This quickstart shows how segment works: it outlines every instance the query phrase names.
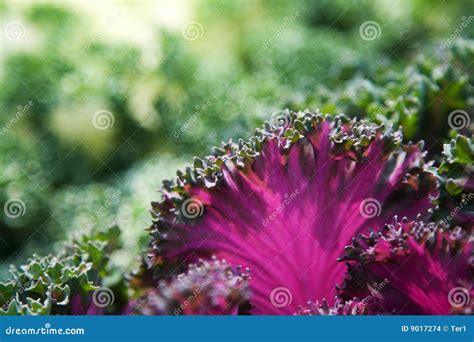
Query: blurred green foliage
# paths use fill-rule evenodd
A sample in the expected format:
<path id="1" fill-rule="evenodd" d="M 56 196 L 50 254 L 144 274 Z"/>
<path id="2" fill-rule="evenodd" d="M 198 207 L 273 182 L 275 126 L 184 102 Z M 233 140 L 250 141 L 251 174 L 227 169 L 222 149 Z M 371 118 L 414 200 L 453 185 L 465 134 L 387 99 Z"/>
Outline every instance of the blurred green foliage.
<path id="1" fill-rule="evenodd" d="M 0 282 L 0 315 L 22 315 L 85 314 L 92 305 L 91 291 L 100 290 L 99 279 L 105 277 L 110 271 L 108 263 L 109 256 L 118 246 L 120 231 L 116 226 L 107 230 L 95 233 L 90 236 L 82 236 L 71 242 L 58 256 L 50 255 L 41 258 L 36 255 L 28 259 L 27 264 L 18 269 L 13 266 L 10 272 L 12 277 L 7 283 Z"/>
<path id="2" fill-rule="evenodd" d="M 20 199 L 25 205 L 24 215 L 14 218 L 3 215 L 0 220 L 0 275 L 4 275 L 9 263 L 23 263 L 32 252 L 59 251 L 58 242 L 80 232 L 119 223 L 125 247 L 113 256 L 113 262 L 124 267 L 134 262 L 133 258 L 146 243 L 147 207 L 162 179 L 169 178 L 189 155 L 206 155 L 212 146 L 230 138 L 245 137 L 274 111 L 287 107 L 297 110 L 319 108 L 324 112 L 370 117 L 375 121 L 403 124 L 407 139 L 426 139 L 435 150 L 450 136 L 447 116 L 451 110 L 462 108 L 472 115 L 473 97 L 472 42 L 450 38 L 470 16 L 471 1 L 327 1 L 221 1 L 182 2 L 180 6 L 149 3 L 112 3 L 110 8 L 98 6 L 95 12 L 81 3 L 5 2 L 0 7 L 2 23 L 20 22 L 20 39 L 3 38 L 0 103 L 0 166 L 0 198 L 2 206 L 10 199 Z M 360 27 L 370 20 L 380 25 L 380 37 L 372 40 L 361 39 Z M 94 127 L 94 115 L 101 111 L 111 112 L 113 125 L 105 130 Z M 186 37 L 185 26 L 192 21 L 199 23 L 197 40 Z M 453 37 L 474 38 L 474 24 L 470 23 Z M 165 18 L 178 11 L 184 12 L 169 23 Z M 143 21 L 149 31 L 141 30 Z M 147 14 L 159 13 L 159 19 Z"/>
<path id="3" fill-rule="evenodd" d="M 389 68 L 378 70 L 360 69 L 352 79 L 346 82 L 341 81 L 333 88 L 321 87 L 312 100 L 313 104 L 323 112 L 334 114 L 343 112 L 349 115 L 368 119 L 376 122 L 403 128 L 405 141 L 415 141 L 424 140 L 426 150 L 433 156 L 440 153 L 449 136 L 454 136 L 458 133 L 470 135 L 474 132 L 474 89 L 473 85 L 474 69 L 472 62 L 474 58 L 474 40 L 456 39 L 450 47 L 442 51 L 431 48 L 424 55 L 420 55 L 402 71 L 394 72 Z M 462 109 L 465 122 L 457 124 L 448 118 L 450 113 Z"/>

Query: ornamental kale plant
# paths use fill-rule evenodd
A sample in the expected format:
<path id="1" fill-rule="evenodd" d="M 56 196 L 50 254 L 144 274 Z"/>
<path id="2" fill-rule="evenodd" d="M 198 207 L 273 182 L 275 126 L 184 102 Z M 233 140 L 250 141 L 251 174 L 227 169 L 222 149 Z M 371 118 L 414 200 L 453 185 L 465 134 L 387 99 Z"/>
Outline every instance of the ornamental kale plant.
<path id="1" fill-rule="evenodd" d="M 151 244 L 138 269 L 127 276 L 127 289 L 122 281 L 111 289 L 103 286 L 111 276 L 108 261 L 116 248 L 119 230 L 115 228 L 82 237 L 68 245 L 62 255 L 42 258 L 35 256 L 19 270 L 12 269 L 13 280 L 1 284 L 2 292 L 0 314 L 118 314 L 165 315 L 295 315 L 472 314 L 473 276 L 472 203 L 474 144 L 471 139 L 460 135 L 444 148 L 443 159 L 439 166 L 427 159 L 422 143 L 403 143 L 402 131 L 367 121 L 347 118 L 343 115 L 332 117 L 306 111 L 295 113 L 287 110 L 257 130 L 252 138 L 224 144 L 208 157 L 194 160 L 194 166 L 178 172 L 177 180 L 163 182 L 162 199 L 152 204 Z M 103 300 L 102 290 L 107 290 L 108 297 Z"/>
<path id="2" fill-rule="evenodd" d="M 27 263 L 19 269 L 15 267 L 11 268 L 12 279 L 4 283 L 0 282 L 0 315 L 67 315 L 104 314 L 112 309 L 116 311 L 120 309 L 120 299 L 116 300 L 116 305 L 110 308 L 100 305 L 102 296 L 100 284 L 109 271 L 108 265 L 110 254 L 119 247 L 118 241 L 120 232 L 119 228 L 115 226 L 103 231 L 96 231 L 89 235 L 83 235 L 69 243 L 59 255 L 42 257 L 35 255 L 29 259 Z"/>
<path id="3" fill-rule="evenodd" d="M 224 144 L 203 160 L 195 158 L 194 167 L 178 173 L 176 181 L 164 181 L 161 201 L 152 203 L 153 224 L 150 228 L 151 246 L 142 266 L 131 278 L 134 292 L 131 308 L 140 314 L 243 314 L 266 315 L 319 314 L 472 314 L 473 275 L 472 216 L 464 215 L 461 223 L 458 216 L 447 223 L 434 220 L 455 200 L 446 191 L 457 178 L 461 191 L 470 191 L 473 180 L 472 161 L 474 148 L 471 139 L 460 137 L 445 147 L 445 161 L 439 169 L 426 156 L 422 142 L 404 144 L 401 130 L 341 116 L 333 118 L 309 112 L 285 112 L 256 131 L 252 138 Z"/>

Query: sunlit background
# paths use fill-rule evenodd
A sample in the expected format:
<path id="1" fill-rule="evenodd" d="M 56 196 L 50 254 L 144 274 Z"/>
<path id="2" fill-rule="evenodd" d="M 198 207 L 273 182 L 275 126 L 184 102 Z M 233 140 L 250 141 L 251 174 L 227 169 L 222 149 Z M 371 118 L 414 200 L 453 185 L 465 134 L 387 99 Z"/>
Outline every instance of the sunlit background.
<path id="1" fill-rule="evenodd" d="M 296 110 L 321 108 L 323 112 L 332 114 L 343 112 L 351 116 L 364 116 L 367 103 L 378 102 L 371 82 L 376 83 L 382 73 L 402 72 L 410 62 L 441 55 L 452 35 L 473 38 L 472 1 L 392 0 L 366 1 L 198 1 L 168 0 L 164 1 L 70 1 L 66 2 L 10 1 L 0 3 L 1 36 L 0 65 L 1 80 L 0 103 L 0 202 L 2 207 L 15 200 L 18 212 L 0 217 L 0 276 L 4 278 L 10 264 L 24 263 L 31 254 L 55 253 L 64 241 L 85 230 L 117 224 L 122 231 L 124 247 L 113 255 L 116 264 L 125 268 L 134 263 L 148 240 L 145 228 L 150 224 L 149 202 L 160 198 L 157 192 L 162 180 L 171 177 L 194 156 L 204 156 L 223 140 L 245 138 L 275 111 L 286 107 Z M 406 123 L 408 137 L 419 138 L 414 123 Z M 443 113 L 458 104 L 443 101 Z M 339 102 L 331 100 L 337 90 Z"/>

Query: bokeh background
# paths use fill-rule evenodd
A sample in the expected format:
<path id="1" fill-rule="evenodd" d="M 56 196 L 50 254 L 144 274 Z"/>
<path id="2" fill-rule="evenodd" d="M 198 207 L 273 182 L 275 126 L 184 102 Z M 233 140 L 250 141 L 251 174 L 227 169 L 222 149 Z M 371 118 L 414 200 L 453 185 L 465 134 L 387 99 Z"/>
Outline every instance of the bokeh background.
<path id="1" fill-rule="evenodd" d="M 173 177 L 177 169 L 188 165 L 193 156 L 204 156 L 224 140 L 249 137 L 255 128 L 281 108 L 320 110 L 330 114 L 344 112 L 351 116 L 363 116 L 404 124 L 407 139 L 425 138 L 435 152 L 449 136 L 449 127 L 436 119 L 455 109 L 471 110 L 474 103 L 471 92 L 466 95 L 466 82 L 472 83 L 472 55 L 466 55 L 465 42 L 457 38 L 474 38 L 473 1 L 393 0 L 361 1 L 335 0 L 307 1 L 205 1 L 166 0 L 162 1 L 72 1 L 64 2 L 8 1 L 0 3 L 1 38 L 0 61 L 0 205 L 16 204 L 18 212 L 0 216 L 0 279 L 6 278 L 9 265 L 25 263 L 30 254 L 56 253 L 64 241 L 84 231 L 117 224 L 122 231 L 122 248 L 113 255 L 113 262 L 124 270 L 134 263 L 148 241 L 146 229 L 150 222 L 149 202 L 160 198 L 157 192 L 162 180 Z M 397 95 L 409 90 L 417 94 L 425 90 L 428 102 L 421 105 L 408 96 L 395 103 L 383 101 L 387 91 Z M 423 76 L 447 82 L 441 89 L 445 96 L 440 103 L 429 83 L 424 89 Z M 451 74 L 452 51 L 458 52 L 455 67 L 466 75 Z"/>

